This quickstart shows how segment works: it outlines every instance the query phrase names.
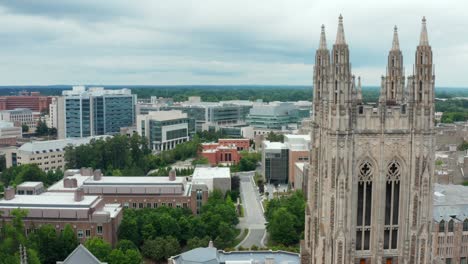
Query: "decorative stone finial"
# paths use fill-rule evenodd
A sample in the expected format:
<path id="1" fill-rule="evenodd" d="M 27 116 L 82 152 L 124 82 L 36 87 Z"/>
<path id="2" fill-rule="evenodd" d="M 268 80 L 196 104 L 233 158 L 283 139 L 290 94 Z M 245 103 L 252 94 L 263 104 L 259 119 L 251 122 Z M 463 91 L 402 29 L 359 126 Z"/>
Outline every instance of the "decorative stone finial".
<path id="1" fill-rule="evenodd" d="M 335 44 L 346 44 L 344 32 L 343 23 L 343 18 L 341 14 L 340 13 L 339 20 L 337 35 Z"/>

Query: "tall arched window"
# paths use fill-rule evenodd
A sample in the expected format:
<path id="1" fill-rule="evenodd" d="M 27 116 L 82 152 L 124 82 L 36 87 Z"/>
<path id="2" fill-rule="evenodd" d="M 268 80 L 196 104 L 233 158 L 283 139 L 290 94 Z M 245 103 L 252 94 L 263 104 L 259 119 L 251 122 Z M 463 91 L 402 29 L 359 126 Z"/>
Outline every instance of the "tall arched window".
<path id="1" fill-rule="evenodd" d="M 465 219 L 463 223 L 463 231 L 468 231 L 468 219 Z"/>
<path id="2" fill-rule="evenodd" d="M 423 84 L 421 80 L 419 83 L 418 99 L 420 101 L 422 101 L 423 88 Z"/>
<path id="3" fill-rule="evenodd" d="M 321 89 L 321 81 L 318 81 L 317 92 L 317 99 L 320 99 Z"/>
<path id="4" fill-rule="evenodd" d="M 369 250 L 370 248 L 371 219 L 372 211 L 372 185 L 373 175 L 374 169 L 372 165 L 369 161 L 364 161 L 359 165 L 358 170 L 358 186 L 357 209 L 357 215 L 356 238 L 356 250 Z"/>
<path id="5" fill-rule="evenodd" d="M 385 203 L 385 215 L 384 238 L 384 249 L 397 249 L 398 236 L 399 214 L 400 187 L 401 167 L 398 161 L 394 160 L 389 163 L 387 170 L 386 180 Z"/>
<path id="6" fill-rule="evenodd" d="M 335 84 L 334 99 L 334 100 L 335 105 L 338 101 L 338 82 L 339 81 L 335 80 Z"/>
<path id="7" fill-rule="evenodd" d="M 395 94 L 394 85 L 394 81 L 392 81 L 391 84 L 391 99 L 395 99 Z"/>
<path id="8" fill-rule="evenodd" d="M 452 218 L 448 223 L 448 232 L 454 232 L 454 221 Z"/>
<path id="9" fill-rule="evenodd" d="M 441 233 L 445 232 L 445 221 L 443 220 L 442 219 L 439 223 L 439 232 Z"/>

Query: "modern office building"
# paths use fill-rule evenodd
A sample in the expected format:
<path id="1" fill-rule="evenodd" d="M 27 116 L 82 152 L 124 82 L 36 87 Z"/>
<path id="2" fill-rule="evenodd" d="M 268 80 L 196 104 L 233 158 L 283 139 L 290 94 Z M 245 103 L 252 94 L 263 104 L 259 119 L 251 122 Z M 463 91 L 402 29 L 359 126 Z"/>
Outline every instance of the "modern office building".
<path id="1" fill-rule="evenodd" d="M 47 111 L 50 103 L 51 103 L 52 97 L 48 96 L 41 96 L 39 92 L 22 92 L 17 96 L 0 96 L 0 110 L 11 110 L 19 108 L 25 108 L 29 109 L 33 111 L 42 112 Z"/>
<path id="2" fill-rule="evenodd" d="M 62 139 L 57 140 L 37 141 L 28 142 L 17 148 L 8 150 L 5 155 L 7 168 L 15 165 L 28 164 L 37 164 L 42 170 L 46 171 L 59 169 L 64 170 L 66 165 L 64 157 L 65 153 L 65 148 L 68 146 L 78 146 L 83 144 L 87 144 L 92 140 L 103 139 L 107 136 L 98 136 L 94 137 Z"/>
<path id="3" fill-rule="evenodd" d="M 210 102 L 202 102 L 198 96 L 188 101 L 167 106 L 163 109 L 169 109 L 180 110 L 187 114 L 188 116 L 196 121 L 196 130 L 199 131 L 207 130 L 211 126 L 228 126 L 245 125 L 245 119 L 249 111 L 253 104 L 253 102 L 245 101 L 232 101 Z"/>
<path id="4" fill-rule="evenodd" d="M 301 162 L 306 163 L 309 161 L 310 149 L 310 135 L 298 135 L 284 134 L 284 144 L 289 151 L 288 166 L 288 182 L 292 188 L 296 188 L 295 180 L 295 174 L 296 176 L 295 168 L 296 170 L 295 162 Z M 302 188 L 301 183 L 298 184 L 297 188 Z"/>
<path id="5" fill-rule="evenodd" d="M 194 123 L 193 119 L 188 118 L 186 113 L 179 110 L 172 110 L 170 111 L 152 111 L 147 114 L 137 116 L 137 131 L 140 136 L 147 138 L 151 149 L 155 151 L 161 151 L 173 149 L 178 144 L 188 141 L 195 132 Z"/>
<path id="6" fill-rule="evenodd" d="M 43 192 L 39 194 L 19 195 L 15 193 L 15 189 L 10 187 L 5 190 L 4 199 L 0 199 L 0 211 L 4 220 L 10 222 L 13 218 L 12 211 L 16 209 L 25 209 L 29 212 L 23 220 L 25 227 L 26 234 L 33 232 L 42 225 L 49 224 L 56 228 L 58 234 L 69 223 L 77 236 L 78 240 L 82 243 L 87 239 L 93 237 L 100 237 L 115 246 L 117 242 L 117 233 L 122 217 L 122 208 L 119 204 L 111 203 L 106 203 L 105 200 L 98 195 L 85 195 L 83 188 L 77 188 L 71 192 L 54 193 L 52 192 Z"/>
<path id="7" fill-rule="evenodd" d="M 79 170 L 67 170 L 63 179 L 48 188 L 48 192 L 54 193 L 73 192 L 78 189 L 82 189 L 85 195 L 99 195 L 107 203 L 117 203 L 125 208 L 156 208 L 162 206 L 182 208 L 188 208 L 195 214 L 199 213 L 201 208 L 208 198 L 208 190 L 206 184 L 198 184 L 188 181 L 189 177 L 176 177 L 175 169 L 171 171 L 169 177 L 158 177 L 146 176 L 142 177 L 130 176 L 127 177 L 103 176 L 100 170 L 94 170 L 91 168 L 83 168 Z"/>
<path id="8" fill-rule="evenodd" d="M 284 143 L 278 142 L 263 141 L 262 146 L 262 171 L 264 176 L 267 183 L 276 184 L 281 184 L 288 183 L 289 163 L 289 149 Z"/>
<path id="9" fill-rule="evenodd" d="M 31 129 L 35 129 L 37 125 L 37 120 L 33 111 L 29 109 L 25 108 L 15 108 L 17 109 L 10 110 L 6 110 L 0 111 L 0 120 L 2 121 L 13 122 L 15 126 L 20 127 L 24 124 L 28 126 Z"/>
<path id="10" fill-rule="evenodd" d="M 134 125 L 135 119 L 135 113 L 136 95 L 132 95 L 130 89 L 108 90 L 101 87 L 92 87 L 87 90 L 84 86 L 77 86 L 70 90 L 62 91 L 63 96 L 59 97 L 57 104 L 58 122 L 58 138 L 85 137 L 99 135 L 119 134 L 121 127 L 126 127 Z"/>
<path id="11" fill-rule="evenodd" d="M 256 104 L 251 108 L 246 120 L 249 125 L 258 128 L 269 130 L 283 130 L 290 124 L 297 123 L 299 120 L 299 115 L 298 108 L 291 102 L 272 102 L 268 104 Z"/>
<path id="12" fill-rule="evenodd" d="M 22 128 L 20 127 L 14 126 L 13 122 L 4 121 L 0 121 L 0 145 L 15 145 L 17 140 L 17 139 L 22 138 Z"/>
<path id="13" fill-rule="evenodd" d="M 58 97 L 52 97 L 51 102 L 49 106 L 49 110 L 48 119 L 46 120 L 48 128 L 58 128 Z"/>

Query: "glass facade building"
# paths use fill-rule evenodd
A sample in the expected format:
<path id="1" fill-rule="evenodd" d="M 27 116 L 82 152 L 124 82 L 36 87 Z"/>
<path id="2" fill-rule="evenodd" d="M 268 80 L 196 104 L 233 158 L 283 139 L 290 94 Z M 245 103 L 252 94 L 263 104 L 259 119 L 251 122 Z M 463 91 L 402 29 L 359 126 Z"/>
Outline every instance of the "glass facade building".
<path id="1" fill-rule="evenodd" d="M 135 111 L 136 95 L 132 95 L 129 89 L 113 90 L 105 90 L 102 88 L 91 88 L 87 90 L 83 87 L 75 87 L 70 91 L 64 91 L 61 100 L 63 100 L 63 110 L 64 116 L 58 120 L 64 122 L 63 130 L 64 137 L 68 138 L 73 137 L 84 137 L 119 133 L 121 127 L 126 127 L 134 125 L 135 119 Z"/>

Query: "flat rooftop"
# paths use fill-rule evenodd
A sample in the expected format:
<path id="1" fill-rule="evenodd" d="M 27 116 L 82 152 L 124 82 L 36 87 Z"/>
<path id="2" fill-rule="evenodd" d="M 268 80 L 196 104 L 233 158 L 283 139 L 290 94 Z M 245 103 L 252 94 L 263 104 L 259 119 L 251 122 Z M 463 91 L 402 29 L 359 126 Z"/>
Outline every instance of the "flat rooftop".
<path id="1" fill-rule="evenodd" d="M 126 177 L 116 176 L 104 176 L 99 180 L 95 181 L 91 175 L 88 179 L 83 182 L 83 185 L 113 185 L 111 186 L 122 185 L 126 186 L 133 185 L 179 185 L 185 183 L 186 177 L 176 177 L 175 181 L 170 181 L 168 176 L 142 176 L 136 177 L 130 176 Z"/>
<path id="2" fill-rule="evenodd" d="M 280 142 L 273 142 L 267 141 L 263 141 L 264 146 L 266 146 L 263 148 L 268 149 L 287 149 L 287 147 L 284 143 Z"/>
<path id="3" fill-rule="evenodd" d="M 42 182 L 38 182 L 28 181 L 29 182 L 24 182 L 18 185 L 17 187 L 23 187 L 34 188 L 39 186 L 43 186 L 43 183 Z"/>
<path id="4" fill-rule="evenodd" d="M 69 145 L 78 146 L 83 144 L 87 144 L 93 139 L 104 139 L 109 136 L 93 136 L 95 137 L 76 138 L 72 138 L 55 140 L 39 141 L 29 142 L 22 145 L 18 150 L 20 151 L 34 153 L 34 152 L 45 153 L 53 151 L 63 151 L 64 148 Z"/>
<path id="5" fill-rule="evenodd" d="M 229 178 L 231 177 L 230 172 L 230 168 L 226 167 L 198 167 L 194 169 L 192 180 L 202 179 L 223 178 Z"/>
<path id="6" fill-rule="evenodd" d="M 0 200 L 0 207 L 3 208 L 65 208 L 76 208 L 74 209 L 83 208 L 91 208 L 93 204 L 101 199 L 97 196 L 91 195 L 87 195 L 83 196 L 83 200 L 79 201 L 74 201 L 74 192 L 68 193 L 53 193 L 45 192 L 38 195 L 15 195 L 14 199 L 8 200 L 4 199 Z"/>

